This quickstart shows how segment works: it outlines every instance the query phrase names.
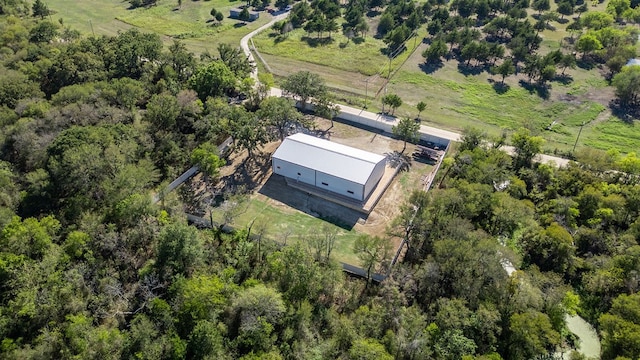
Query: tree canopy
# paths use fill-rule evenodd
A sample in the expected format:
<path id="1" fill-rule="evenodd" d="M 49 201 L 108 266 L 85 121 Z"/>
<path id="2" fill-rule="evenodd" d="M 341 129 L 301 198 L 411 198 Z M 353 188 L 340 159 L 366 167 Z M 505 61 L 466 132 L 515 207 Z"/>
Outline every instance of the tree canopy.
<path id="1" fill-rule="evenodd" d="M 622 68 L 621 72 L 615 75 L 612 81 L 612 85 L 616 88 L 616 95 L 623 104 L 629 106 L 637 105 L 640 92 L 640 66 L 626 66 Z"/>
<path id="2" fill-rule="evenodd" d="M 231 69 L 222 61 L 211 61 L 210 63 L 197 68 L 195 72 L 188 81 L 189 86 L 198 93 L 198 97 L 204 102 L 208 97 L 213 97 L 231 94 L 231 92 L 235 89 L 237 78 Z"/>
<path id="3" fill-rule="evenodd" d="M 300 102 L 303 109 L 305 108 L 307 103 L 313 99 L 323 97 L 327 92 L 327 88 L 323 79 L 317 74 L 306 71 L 299 71 L 287 77 L 282 85 L 282 90 L 296 97 Z"/>
<path id="4" fill-rule="evenodd" d="M 220 46 L 218 59 L 205 55 L 199 60 L 178 40 L 165 48 L 157 35 L 128 30 L 113 36 L 77 36 L 34 10 L 32 2 L 9 0 L 0 4 L 0 214 L 0 358 L 15 359 L 205 359 L 516 359 L 547 358 L 577 347 L 564 316 L 577 314 L 596 327 L 602 339 L 602 359 L 637 358 L 639 353 L 640 170 L 638 154 L 583 148 L 561 169 L 534 161 L 545 145 L 536 127 L 493 139 L 480 129 L 466 129 L 459 145 L 451 145 L 428 192 L 415 187 L 420 176 L 402 171 L 390 185 L 408 189 L 389 214 L 372 214 L 367 221 L 377 221 L 375 234 L 361 233 L 360 228 L 329 217 L 315 219 L 323 225 L 300 234 L 288 226 L 325 210 L 311 207 L 308 195 L 301 203 L 285 204 L 287 227 L 247 218 L 246 209 L 261 209 L 268 194 L 238 187 L 239 178 L 250 176 L 252 161 L 268 169 L 268 156 L 259 156 L 289 133 L 310 126 L 286 98 L 269 98 L 247 78 L 246 59 L 233 48 Z M 367 12 L 381 12 L 392 24 L 387 33 L 403 26 L 412 31 L 426 25 L 455 58 L 465 53 L 461 66 L 464 71 L 503 65 L 503 50 L 515 68 L 539 83 L 548 82 L 558 67 L 571 67 L 576 58 L 564 52 L 535 53 L 541 40 L 527 17 L 528 2 L 432 1 L 419 5 L 408 2 L 321 2 L 295 4 L 290 21 L 297 27 L 315 17 L 337 21 L 343 11 L 357 25 Z M 577 10 L 579 37 L 592 36 L 604 46 L 579 61 L 603 63 L 628 54 L 629 29 L 612 27 L 619 17 L 632 19 L 637 6 L 626 1 L 610 1 L 607 12 Z M 293 97 L 330 116 L 335 110 L 323 79 L 310 73 L 297 73 L 285 80 Z M 612 79 L 622 103 L 636 107 L 636 68 L 620 66 Z M 370 281 L 345 274 L 335 255 L 338 245 L 355 250 L 350 259 Z M 195 163 L 206 176 L 196 175 L 169 194 L 162 189 Z M 393 131 L 404 140 L 413 140 L 418 123 L 403 117 Z M 228 160 L 216 148 L 231 135 L 233 143 L 228 161 L 239 163 L 235 171 L 217 172 Z M 187 221 L 186 211 L 201 216 L 216 205 L 220 211 L 209 216 L 215 227 Z M 389 267 L 395 245 L 404 244 L 396 263 Z M 499 45 L 484 44 L 486 37 L 495 38 Z"/>
<path id="5" fill-rule="evenodd" d="M 416 142 L 419 138 L 419 133 L 420 123 L 413 120 L 409 118 L 401 118 L 398 123 L 398 124 L 393 126 L 392 129 L 393 134 L 403 140 L 403 148 L 402 153 L 406 148 L 406 142 Z"/>

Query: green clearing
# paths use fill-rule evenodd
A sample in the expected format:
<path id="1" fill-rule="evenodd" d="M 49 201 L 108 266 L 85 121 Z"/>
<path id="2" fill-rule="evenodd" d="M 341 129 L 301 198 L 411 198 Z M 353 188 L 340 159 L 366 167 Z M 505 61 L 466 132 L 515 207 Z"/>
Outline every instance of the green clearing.
<path id="1" fill-rule="evenodd" d="M 389 91 L 400 95 L 406 104 L 397 111 L 400 116 L 412 116 L 416 111 L 414 107 L 420 101 L 426 101 L 429 105 L 424 115 L 425 121 L 447 128 L 458 130 L 471 126 L 491 125 L 491 133 L 498 134 L 502 129 L 513 130 L 522 126 L 542 130 L 554 121 L 558 121 L 567 126 L 579 126 L 583 120 L 587 122 L 594 120 L 605 107 L 591 101 L 574 104 L 563 102 L 546 101 L 526 90 L 516 83 L 509 84 L 509 89 L 503 93 L 496 91 L 485 75 L 463 77 L 454 69 L 446 67 L 431 75 L 423 72 L 401 69 L 388 86 Z"/>
<path id="2" fill-rule="evenodd" d="M 371 76 L 377 74 L 388 76 L 389 66 L 389 58 L 380 51 L 386 46 L 381 39 L 377 39 L 369 35 L 361 42 L 355 43 L 340 33 L 333 33 L 331 38 L 316 39 L 315 34 L 308 34 L 302 29 L 295 29 L 286 36 L 278 35 L 271 31 L 266 31 L 254 37 L 255 45 L 262 53 L 284 58 L 311 63 L 345 71 Z M 405 51 L 391 61 L 391 68 L 394 72 L 410 55 L 410 51 Z M 409 40 L 407 45 L 411 50 L 418 44 L 415 40 Z M 415 39 L 421 39 L 424 35 L 422 29 Z M 320 45 L 316 43 L 320 41 L 327 41 L 327 43 Z"/>
<path id="3" fill-rule="evenodd" d="M 253 221 L 256 224 L 267 224 L 266 237 L 276 241 L 283 241 L 275 236 L 287 229 L 292 233 L 287 239 L 287 243 L 306 241 L 306 234 L 321 232 L 323 228 L 328 226 L 330 230 L 337 230 L 337 237 L 332 255 L 335 260 L 350 264 L 359 265 L 359 259 L 352 249 L 355 239 L 364 233 L 332 219 L 322 219 L 291 208 L 273 205 L 259 196 L 253 195 L 248 202 L 246 210 L 235 219 L 232 226 L 245 226 Z M 399 173 L 394 181 L 400 185 L 400 193 L 408 194 L 414 189 L 421 187 L 421 178 L 430 172 L 432 167 L 427 165 L 413 166 L 411 171 Z M 213 209 L 213 221 L 221 221 L 221 212 Z M 385 234 L 375 234 L 380 237 Z"/>
<path id="4" fill-rule="evenodd" d="M 460 72 L 455 61 L 445 62 L 441 68 L 429 73 L 425 72 L 421 53 L 428 46 L 420 43 L 414 52 L 407 51 L 392 62 L 393 78 L 384 91 L 399 94 L 405 103 L 395 112 L 397 116 L 416 117 L 415 105 L 421 100 L 430 104 L 422 116 L 426 124 L 457 131 L 469 126 L 481 128 L 494 136 L 525 126 L 546 140 L 545 152 L 570 151 L 584 122 L 579 145 L 607 149 L 615 148 L 625 153 L 640 147 L 640 128 L 623 122 L 605 112 L 608 99 L 612 97 L 613 91 L 598 71 L 578 68 L 565 71 L 573 80 L 567 83 L 552 82 L 548 97 L 544 99 L 535 92 L 524 88 L 520 81 L 528 82 L 525 76 L 512 76 L 506 79 L 507 91 L 498 91 L 493 85 L 501 80 L 484 72 L 474 75 L 465 75 Z M 365 91 L 368 95 L 370 111 L 381 111 L 380 97 L 372 99 L 384 84 L 382 78 L 387 76 L 389 67 L 388 58 L 378 50 L 384 47 L 382 41 L 373 37 L 375 19 L 368 19 L 371 27 L 370 33 L 360 45 L 349 41 L 341 34 L 333 34 L 333 42 L 320 46 L 304 42 L 305 31 L 297 29 L 287 37 L 281 37 L 267 31 L 255 38 L 256 45 L 278 78 L 285 77 L 294 70 L 307 70 L 319 73 L 336 93 L 339 102 L 358 107 L 363 104 Z M 566 28 L 570 22 L 563 24 L 552 22 L 556 29 L 543 31 L 540 53 L 544 54 L 559 48 L 562 40 L 570 35 Z M 372 74 L 380 74 L 377 78 L 365 89 L 365 82 Z M 607 4 L 601 3 L 596 7 L 590 7 L 589 11 L 603 11 Z M 411 39 L 407 45 L 412 50 L 414 44 Z M 530 11 L 530 20 L 534 21 L 534 11 Z M 419 39 L 426 34 L 420 32 Z"/>
<path id="5" fill-rule="evenodd" d="M 568 150 L 572 147 L 582 122 L 586 124 L 582 135 L 589 134 L 590 138 L 596 138 L 595 133 L 607 128 L 607 123 L 599 123 L 597 127 L 591 126 L 591 122 L 596 120 L 605 107 L 597 102 L 587 100 L 571 102 L 557 101 L 546 101 L 515 83 L 510 85 L 509 91 L 498 93 L 484 75 L 463 77 L 456 70 L 446 67 L 431 75 L 416 71 L 402 70 L 395 76 L 389 86 L 389 91 L 399 94 L 406 104 L 397 111 L 398 116 L 416 116 L 415 104 L 420 101 L 425 101 L 430 105 L 423 114 L 423 120 L 427 124 L 459 131 L 469 126 L 481 128 L 494 136 L 498 135 L 503 131 L 510 131 L 524 126 L 546 139 L 546 150 Z M 598 142 L 595 147 L 607 149 L 620 146 L 606 142 Z M 555 121 L 550 130 L 544 130 Z"/>
<path id="6" fill-rule="evenodd" d="M 321 75 L 327 82 L 329 86 L 341 92 L 349 92 L 360 95 L 365 95 L 365 80 L 370 77 L 375 77 L 370 84 L 367 94 L 371 97 L 382 86 L 383 78 L 388 77 L 389 71 L 394 72 L 401 68 L 411 55 L 414 48 L 419 47 L 420 41 L 426 34 L 426 28 L 422 27 L 417 31 L 417 36 L 407 42 L 408 50 L 401 53 L 391 61 L 382 51 L 386 46 L 381 39 L 374 38 L 375 27 L 371 25 L 371 30 L 364 38 L 355 42 L 350 40 L 341 33 L 333 33 L 331 39 L 324 38 L 325 43 L 319 44 L 315 34 L 308 34 L 302 29 L 295 29 L 286 36 L 281 36 L 271 31 L 266 31 L 254 37 L 255 45 L 274 71 L 275 75 L 282 77 L 286 76 L 294 70 L 306 70 L 313 71 Z"/>
<path id="7" fill-rule="evenodd" d="M 380 89 L 384 84 L 385 79 L 379 76 L 366 76 L 359 73 L 356 73 L 293 59 L 275 56 L 261 52 L 262 56 L 269 65 L 276 79 L 276 83 L 282 80 L 291 73 L 293 68 L 299 71 L 304 70 L 320 74 L 332 91 L 338 95 L 339 102 L 361 107 L 363 103 L 365 94 L 368 94 L 369 102 L 373 101 L 373 97 L 376 91 Z"/>
<path id="8" fill-rule="evenodd" d="M 237 1 L 218 0 L 210 1 L 184 1 L 179 9 L 175 0 L 159 0 L 158 5 L 148 8 L 128 9 L 128 3 L 120 0 L 86 0 L 75 2 L 71 7 L 68 0 L 48 0 L 47 4 L 55 13 L 52 18 L 62 18 L 65 24 L 86 34 L 107 35 L 115 35 L 120 31 L 124 31 L 132 27 L 136 27 L 143 31 L 159 33 L 165 43 L 169 43 L 178 38 L 185 43 L 190 50 L 197 54 L 207 51 L 213 52 L 219 43 L 238 45 L 242 37 L 251 31 L 268 22 L 272 16 L 264 11 L 259 19 L 240 27 L 241 22 L 228 18 L 229 10 L 244 3 Z M 226 16 L 220 24 L 215 25 L 211 20 L 210 10 L 214 7 Z"/>
<path id="9" fill-rule="evenodd" d="M 272 236 L 279 233 L 286 228 L 291 231 L 291 235 L 287 240 L 288 243 L 304 241 L 306 234 L 317 232 L 321 232 L 324 227 L 328 226 L 331 231 L 337 230 L 337 236 L 333 256 L 336 260 L 352 264 L 358 264 L 359 260 L 352 250 L 352 244 L 359 235 L 354 229 L 348 230 L 333 223 L 304 213 L 299 211 L 284 210 L 271 205 L 266 201 L 261 200 L 253 196 L 248 204 L 246 211 L 241 214 L 234 221 L 233 226 L 244 226 L 254 221 L 254 224 L 268 224 L 265 237 L 280 240 Z M 214 210 L 213 215 L 214 221 L 221 221 L 221 213 Z"/>
<path id="10" fill-rule="evenodd" d="M 506 79 L 508 90 L 502 93 L 495 90 L 493 84 L 500 81 L 500 77 L 493 77 L 486 73 L 466 76 L 459 72 L 455 61 L 446 62 L 442 68 L 428 74 L 421 69 L 423 60 L 420 54 L 424 45 L 421 45 L 396 73 L 387 87 L 387 91 L 398 94 L 405 102 L 396 112 L 397 116 L 416 117 L 415 105 L 423 100 L 429 105 L 422 115 L 423 124 L 455 131 L 460 131 L 469 126 L 481 128 L 494 137 L 505 131 L 509 132 L 521 127 L 527 127 L 547 141 L 544 147 L 546 153 L 571 150 L 579 133 L 581 124 L 585 123 L 578 147 L 585 146 L 606 150 L 614 148 L 622 152 L 628 152 L 640 147 L 640 127 L 625 123 L 604 113 L 606 107 L 591 97 L 593 93 L 613 93 L 613 89 L 607 86 L 607 82 L 597 72 L 584 70 L 579 68 L 567 70 L 573 81 L 565 85 L 557 82 L 551 83 L 550 98 L 546 100 L 522 87 L 519 80 L 527 81 L 526 77 L 511 77 Z M 281 77 L 287 74 L 287 69 L 304 69 L 322 74 L 328 83 L 336 92 L 340 102 L 357 107 L 362 105 L 365 92 L 365 75 L 344 70 L 347 65 L 336 68 L 305 62 L 299 59 L 263 54 L 264 58 L 271 66 L 275 74 Z M 373 96 L 381 83 L 370 83 L 368 88 L 369 110 L 375 112 L 381 110 L 380 99 L 374 100 Z M 559 96 L 569 97 L 567 101 L 558 99 Z M 545 129 L 555 121 L 550 130 Z M 322 51 L 312 47 L 311 51 Z"/>
<path id="11" fill-rule="evenodd" d="M 363 43 L 356 45 L 351 43 L 344 47 L 342 45 L 346 39 L 342 35 L 334 34 L 330 43 L 320 46 L 308 46 L 306 39 L 312 42 L 316 40 L 313 34 L 309 39 L 303 29 L 295 29 L 283 41 L 281 36 L 273 36 L 274 32 L 266 31 L 254 37 L 254 43 L 261 53 L 302 61 L 346 71 L 372 75 L 378 73 L 381 69 L 381 64 L 389 64 L 386 56 L 380 53 L 380 49 L 383 45 L 382 41 L 369 38 Z"/>
<path id="12" fill-rule="evenodd" d="M 503 93 L 496 91 L 491 83 L 501 80 L 485 73 L 472 76 L 465 76 L 459 72 L 454 62 L 448 62 L 440 69 L 430 74 L 420 70 L 419 49 L 394 77 L 388 87 L 388 91 L 398 93 L 405 102 L 397 111 L 398 116 L 416 116 L 415 104 L 423 100 L 430 105 L 422 116 L 424 123 L 456 131 L 472 126 L 485 130 L 488 134 L 496 136 L 505 131 L 509 132 L 520 127 L 526 127 L 546 139 L 545 152 L 568 151 L 572 149 L 581 127 L 585 123 L 577 147 L 591 147 L 604 150 L 613 149 L 626 153 L 640 147 L 640 127 L 633 123 L 626 123 L 608 113 L 605 106 L 590 98 L 593 94 L 613 94 L 613 90 L 598 72 L 578 68 L 566 71 L 575 80 L 567 84 L 553 83 L 548 101 L 522 87 L 519 83 L 525 77 L 511 77 L 506 80 L 509 89 Z M 563 95 L 569 100 L 560 100 L 558 96 Z M 550 130 L 545 129 L 555 121 Z"/>
<path id="13" fill-rule="evenodd" d="M 91 34 L 92 30 L 97 35 L 115 35 L 120 31 L 125 31 L 132 26 L 115 19 L 119 15 L 124 14 L 128 11 L 126 8 L 128 4 L 121 1 L 113 0 L 109 0 L 99 1 L 95 0 L 79 1 L 71 5 L 65 0 L 50 0 L 46 3 L 54 13 L 50 16 L 54 19 L 63 19 L 65 25 L 78 30 L 86 34 Z"/>

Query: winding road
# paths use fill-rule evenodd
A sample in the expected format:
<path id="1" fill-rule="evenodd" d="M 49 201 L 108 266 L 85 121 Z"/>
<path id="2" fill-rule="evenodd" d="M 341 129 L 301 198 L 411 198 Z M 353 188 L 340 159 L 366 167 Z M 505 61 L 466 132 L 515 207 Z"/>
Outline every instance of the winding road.
<path id="1" fill-rule="evenodd" d="M 267 29 L 271 27 L 275 23 L 286 18 L 289 15 L 290 11 L 281 11 L 281 13 L 273 17 L 271 21 L 264 25 L 254 30 L 248 34 L 243 37 L 240 41 L 240 46 L 247 57 L 249 59 L 250 63 L 255 64 L 255 60 L 253 54 L 250 49 L 248 44 L 250 39 L 254 36 Z M 257 83 L 258 79 L 258 73 L 257 66 L 252 66 L 251 76 Z"/>
<path id="2" fill-rule="evenodd" d="M 240 44 L 241 48 L 252 64 L 255 64 L 255 60 L 249 46 L 249 42 L 252 37 L 269 28 L 276 22 L 285 19 L 289 15 L 290 11 L 281 11 L 278 15 L 274 16 L 271 21 L 249 33 L 241 39 Z M 460 141 L 461 135 L 462 134 L 425 125 L 420 125 L 420 133 L 432 135 L 452 141 Z M 342 112 L 347 113 L 375 121 L 381 121 L 381 115 L 377 113 L 373 113 L 360 108 L 356 108 L 341 104 L 338 104 Z M 570 161 L 563 158 L 542 154 L 538 154 L 534 160 L 540 163 L 550 164 L 559 167 L 566 166 Z M 385 117 L 384 118 L 385 123 L 395 125 L 399 120 L 394 117 Z M 252 68 L 251 76 L 257 83 L 258 79 L 258 74 L 257 65 Z M 512 156 L 516 150 L 511 146 L 503 146 L 502 149 Z M 275 88 L 271 88 L 271 96 L 282 96 L 282 90 Z"/>

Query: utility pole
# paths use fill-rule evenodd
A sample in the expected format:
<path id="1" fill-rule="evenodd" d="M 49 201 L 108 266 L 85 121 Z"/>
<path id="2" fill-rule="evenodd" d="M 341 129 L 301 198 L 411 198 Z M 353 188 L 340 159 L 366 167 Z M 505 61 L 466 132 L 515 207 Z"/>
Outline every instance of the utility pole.
<path id="1" fill-rule="evenodd" d="M 95 34 L 91 19 L 89 19 L 90 26 L 92 31 L 93 36 L 95 37 Z"/>
<path id="2" fill-rule="evenodd" d="M 370 80 L 370 78 L 367 78 L 365 81 L 365 93 L 364 104 L 363 108 L 365 109 L 367 108 L 368 98 L 368 83 Z"/>
<path id="3" fill-rule="evenodd" d="M 583 128 L 585 124 L 584 120 L 581 125 L 580 129 L 575 142 L 573 148 L 572 152 L 575 152 L 576 147 Z"/>

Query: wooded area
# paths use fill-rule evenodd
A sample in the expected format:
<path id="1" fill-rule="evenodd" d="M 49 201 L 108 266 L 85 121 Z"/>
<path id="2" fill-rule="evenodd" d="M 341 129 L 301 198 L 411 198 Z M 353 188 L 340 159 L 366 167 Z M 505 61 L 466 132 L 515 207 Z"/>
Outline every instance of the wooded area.
<path id="1" fill-rule="evenodd" d="M 21 0 L 5 0 L 0 5 L 0 336 L 0 357 L 10 359 L 456 359 L 517 359 L 548 358 L 578 345 L 564 322 L 567 314 L 579 314 L 596 327 L 602 338 L 603 359 L 640 357 L 640 161 L 633 152 L 624 155 L 587 149 L 576 154 L 577 162 L 560 169 L 533 161 L 543 142 L 523 129 L 509 138 L 517 150 L 513 159 L 500 149 L 506 138 L 490 139 L 477 129 L 466 129 L 462 142 L 445 160 L 431 192 L 415 190 L 387 231 L 408 238 L 406 255 L 380 286 L 345 276 L 334 260 L 303 244 L 283 246 L 275 240 L 253 241 L 248 227 L 227 235 L 219 229 L 199 229 L 186 223 L 180 197 L 167 194 L 155 205 L 151 195 L 195 162 L 213 179 L 222 161 L 214 145 L 232 135 L 235 151 L 246 151 L 250 162 L 266 141 L 282 139 L 290 125 L 311 126 L 286 99 L 266 98 L 266 86 L 255 87 L 249 77 L 250 65 L 238 49 L 224 45 L 197 60 L 179 41 L 164 49 L 158 35 L 129 30 L 114 37 L 86 37 L 47 18 L 46 6 L 38 0 L 33 7 Z M 353 245 L 371 272 L 388 235 L 372 238 L 364 236 Z M 320 80 L 306 72 L 289 79 L 310 79 L 316 92 L 290 88 L 299 98 L 322 100 L 327 93 Z M 520 269 L 509 276 L 503 265 L 506 260 Z M 585 357 L 572 352 L 573 360 Z"/>

